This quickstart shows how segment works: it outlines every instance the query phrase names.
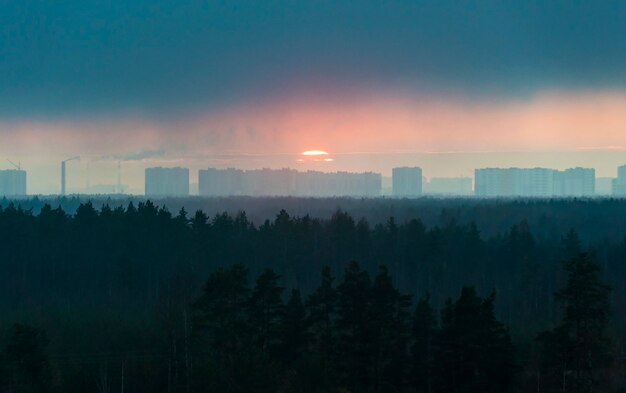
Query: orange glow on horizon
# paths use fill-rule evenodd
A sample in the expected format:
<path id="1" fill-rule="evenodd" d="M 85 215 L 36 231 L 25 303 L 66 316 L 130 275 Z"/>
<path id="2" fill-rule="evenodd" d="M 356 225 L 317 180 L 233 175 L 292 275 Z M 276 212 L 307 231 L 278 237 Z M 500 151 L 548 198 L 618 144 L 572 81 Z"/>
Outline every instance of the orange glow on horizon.
<path id="1" fill-rule="evenodd" d="M 325 155 L 329 155 L 329 153 L 321 150 L 308 150 L 303 152 L 302 151 L 301 155 L 306 156 L 316 156 Z"/>

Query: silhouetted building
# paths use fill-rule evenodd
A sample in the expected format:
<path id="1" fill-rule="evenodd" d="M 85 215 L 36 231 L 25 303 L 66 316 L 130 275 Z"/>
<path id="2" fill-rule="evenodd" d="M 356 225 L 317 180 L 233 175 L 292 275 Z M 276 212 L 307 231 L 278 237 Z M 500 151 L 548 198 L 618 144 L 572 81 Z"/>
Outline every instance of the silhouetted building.
<path id="1" fill-rule="evenodd" d="M 398 167 L 392 169 L 392 192 L 394 196 L 404 197 L 411 196 L 420 196 L 422 193 L 422 169 L 418 167 Z"/>
<path id="2" fill-rule="evenodd" d="M 425 194 L 444 195 L 458 195 L 460 196 L 472 194 L 472 179 L 469 177 L 434 177 L 429 180 L 423 182 Z"/>
<path id="3" fill-rule="evenodd" d="M 154 167 L 154 168 L 145 168 L 145 195 L 150 196 L 189 196 L 189 169 L 178 167 L 172 168 Z"/>
<path id="4" fill-rule="evenodd" d="M 566 171 L 556 171 L 554 182 L 554 196 L 561 197 L 574 197 L 593 196 L 595 193 L 595 169 L 589 168 L 582 168 L 578 167 L 565 170 Z"/>
<path id="5" fill-rule="evenodd" d="M 198 171 L 198 194 L 201 196 L 227 196 L 244 195 L 244 171 L 232 168 L 222 169 L 209 168 Z"/>
<path id="6" fill-rule="evenodd" d="M 484 168 L 475 170 L 475 181 L 474 188 L 476 196 L 497 197 L 511 197 L 515 196 L 536 197 L 547 197 L 551 196 L 553 192 L 554 170 L 542 168 Z"/>
<path id="7" fill-rule="evenodd" d="M 254 196 L 285 196 L 298 194 L 296 187 L 298 172 L 295 170 L 286 168 L 275 170 L 264 168 L 263 169 L 249 170 L 244 172 L 244 194 Z"/>
<path id="8" fill-rule="evenodd" d="M 613 180 L 612 189 L 612 195 L 621 197 L 626 196 L 626 165 L 622 165 L 617 168 L 617 178 Z"/>
<path id="9" fill-rule="evenodd" d="M 199 171 L 199 196 L 229 196 L 236 195 L 259 196 L 300 196 L 321 197 L 344 196 L 359 196 L 370 197 L 379 196 L 381 192 L 381 175 L 374 173 L 355 173 L 343 172 L 329 173 L 314 171 L 301 172 L 287 168 L 276 170 L 266 168 L 257 170 L 219 169 L 211 168 Z"/>
<path id="10" fill-rule="evenodd" d="M 511 191 L 505 189 L 504 180 L 506 173 L 504 169 L 492 168 L 484 168 L 480 169 L 476 169 L 474 179 L 474 191 L 476 196 L 493 197 L 500 196 L 504 196 Z"/>
<path id="11" fill-rule="evenodd" d="M 26 187 L 26 179 L 27 175 L 26 171 L 19 169 L 12 169 L 10 170 L 0 170 L 0 195 L 5 196 L 25 196 L 27 192 Z"/>
<path id="12" fill-rule="evenodd" d="M 493 197 L 563 197 L 590 196 L 594 195 L 595 185 L 595 170 L 588 168 L 573 168 L 562 171 L 544 168 L 484 168 L 475 170 L 475 179 L 474 190 L 476 196 Z"/>

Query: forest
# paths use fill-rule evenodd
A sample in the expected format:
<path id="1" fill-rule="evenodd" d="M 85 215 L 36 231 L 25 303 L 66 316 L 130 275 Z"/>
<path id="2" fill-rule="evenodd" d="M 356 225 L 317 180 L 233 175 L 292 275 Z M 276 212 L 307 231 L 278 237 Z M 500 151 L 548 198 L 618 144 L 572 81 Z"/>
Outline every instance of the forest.
<path id="1" fill-rule="evenodd" d="M 251 220 L 244 212 L 207 214 L 202 211 L 171 210 L 148 201 L 112 205 L 80 201 L 71 212 L 45 203 L 26 201 L 0 203 L 0 392 L 443 392 L 626 392 L 624 341 L 626 314 L 626 230 L 619 220 L 623 207 L 616 201 L 560 201 L 543 204 L 485 201 L 467 208 L 438 202 L 424 207 L 434 219 L 422 219 L 419 204 L 399 215 L 373 220 L 337 208 L 328 218 L 279 210 L 271 218 Z M 503 229 L 502 216 L 520 218 Z M 536 213 L 547 205 L 552 214 Z"/>

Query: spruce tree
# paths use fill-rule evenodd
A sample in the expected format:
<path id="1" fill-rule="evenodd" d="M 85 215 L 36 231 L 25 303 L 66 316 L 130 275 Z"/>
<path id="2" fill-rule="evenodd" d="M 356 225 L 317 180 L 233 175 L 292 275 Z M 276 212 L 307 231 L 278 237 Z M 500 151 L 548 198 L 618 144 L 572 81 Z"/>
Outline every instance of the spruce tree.
<path id="1" fill-rule="evenodd" d="M 193 326 L 194 338 L 194 381 L 196 385 L 208 386 L 218 391 L 225 391 L 230 392 L 237 391 L 242 381 L 238 377 L 244 365 L 250 363 L 248 354 L 250 327 L 247 320 L 246 307 L 248 303 L 250 291 L 247 280 L 248 270 L 241 265 L 235 265 L 227 269 L 221 269 L 211 274 L 203 288 L 202 294 L 192 305 L 194 312 Z"/>
<path id="2" fill-rule="evenodd" d="M 320 286 L 311 294 L 307 300 L 306 305 L 308 312 L 308 324 L 311 337 L 311 348 L 313 353 L 313 357 L 318 361 L 320 370 L 320 380 L 319 382 L 322 387 L 330 388 L 335 378 L 336 370 L 335 364 L 337 352 L 337 336 L 335 328 L 335 324 L 337 316 L 337 292 L 333 285 L 334 280 L 330 268 L 327 266 L 322 269 Z"/>
<path id="3" fill-rule="evenodd" d="M 284 311 L 284 307 L 281 296 L 284 289 L 278 285 L 279 276 L 271 269 L 265 269 L 263 273 L 258 277 L 248 303 L 249 323 L 252 329 L 252 335 L 253 345 L 264 354 L 275 355 L 280 337 L 280 324 Z"/>
<path id="4" fill-rule="evenodd" d="M 601 372 L 607 368 L 610 362 L 609 350 L 610 342 L 606 334 L 606 329 L 609 316 L 609 300 L 610 288 L 601 282 L 599 275 L 600 268 L 587 253 L 581 253 L 566 263 L 567 285 L 554 295 L 561 305 L 563 313 L 562 322 L 550 331 L 539 334 L 538 339 L 543 346 L 542 367 L 543 381 L 547 391 L 565 390 L 578 393 L 594 391 L 601 381 Z"/>
<path id="5" fill-rule="evenodd" d="M 355 392 L 367 392 L 371 388 L 373 381 L 372 369 L 374 361 L 373 333 L 370 318 L 372 284 L 368 273 L 360 267 L 358 263 L 353 261 L 345 271 L 343 282 L 338 287 L 338 316 L 336 325 L 338 333 L 338 347 L 339 351 L 337 364 L 341 377 L 342 385 L 350 391 Z"/>
<path id="6" fill-rule="evenodd" d="M 430 303 L 430 296 L 427 294 L 418 301 L 413 315 L 412 324 L 411 368 L 411 384 L 415 393 L 428 393 L 432 392 L 433 354 L 433 340 L 436 333 L 437 325 L 437 319 L 434 311 Z"/>
<path id="7" fill-rule="evenodd" d="M 434 392 L 498 393 L 508 392 L 511 388 L 515 369 L 513 358 L 513 348 L 507 330 L 495 317 L 493 307 L 494 295 L 483 299 L 479 297 L 474 289 L 465 287 L 456 303 L 448 300 L 442 312 L 441 328 L 437 336 L 437 351 L 436 364 L 437 376 Z"/>
<path id="8" fill-rule="evenodd" d="M 43 393 L 52 391 L 52 375 L 50 365 L 45 350 L 48 340 L 44 332 L 36 328 L 27 325 L 19 324 L 15 324 L 11 330 L 9 340 L 4 351 L 3 358 L 5 365 L 0 382 L 2 386 L 2 391 L 14 393 Z"/>
<path id="9" fill-rule="evenodd" d="M 410 297 L 402 294 L 394 287 L 391 277 L 386 267 L 381 266 L 372 286 L 371 295 L 371 304 L 368 323 L 370 324 L 373 356 L 373 375 L 374 379 L 373 386 L 375 392 L 393 392 L 402 390 L 406 385 L 408 377 L 408 370 L 409 358 L 407 349 L 410 335 L 409 315 Z"/>
<path id="10" fill-rule="evenodd" d="M 299 289 L 293 289 L 290 297 L 285 308 L 284 316 L 281 322 L 280 335 L 280 356 L 284 364 L 288 365 L 300 359 L 306 353 L 310 339 L 308 330 L 306 310 L 302 301 Z"/>

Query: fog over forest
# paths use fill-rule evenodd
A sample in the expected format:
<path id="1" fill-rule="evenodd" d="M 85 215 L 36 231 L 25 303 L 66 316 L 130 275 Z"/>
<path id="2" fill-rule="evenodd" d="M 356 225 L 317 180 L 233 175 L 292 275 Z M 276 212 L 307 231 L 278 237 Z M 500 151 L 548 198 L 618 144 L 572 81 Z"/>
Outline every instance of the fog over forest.
<path id="1" fill-rule="evenodd" d="M 617 200 L 473 200 L 299 199 L 291 198 L 198 200 L 86 200 L 70 199 L 2 201 L 0 212 L 0 304 L 5 382 L 9 387 L 42 383 L 51 390 L 69 392 L 94 391 L 106 383 L 133 391 L 258 391 L 333 391 L 342 388 L 355 392 L 454 391 L 467 385 L 470 392 L 524 392 L 540 383 L 548 392 L 587 383 L 611 390 L 626 379 L 620 364 L 626 319 L 626 232 L 623 203 Z M 576 339 L 575 323 L 592 323 L 579 344 L 567 349 L 563 340 Z M 592 367 L 575 363 L 584 350 L 597 361 Z M 589 297 L 583 311 L 576 309 L 578 294 Z M 13 369 L 26 361 L 32 369 Z M 457 355 L 472 359 L 458 362 Z"/>

